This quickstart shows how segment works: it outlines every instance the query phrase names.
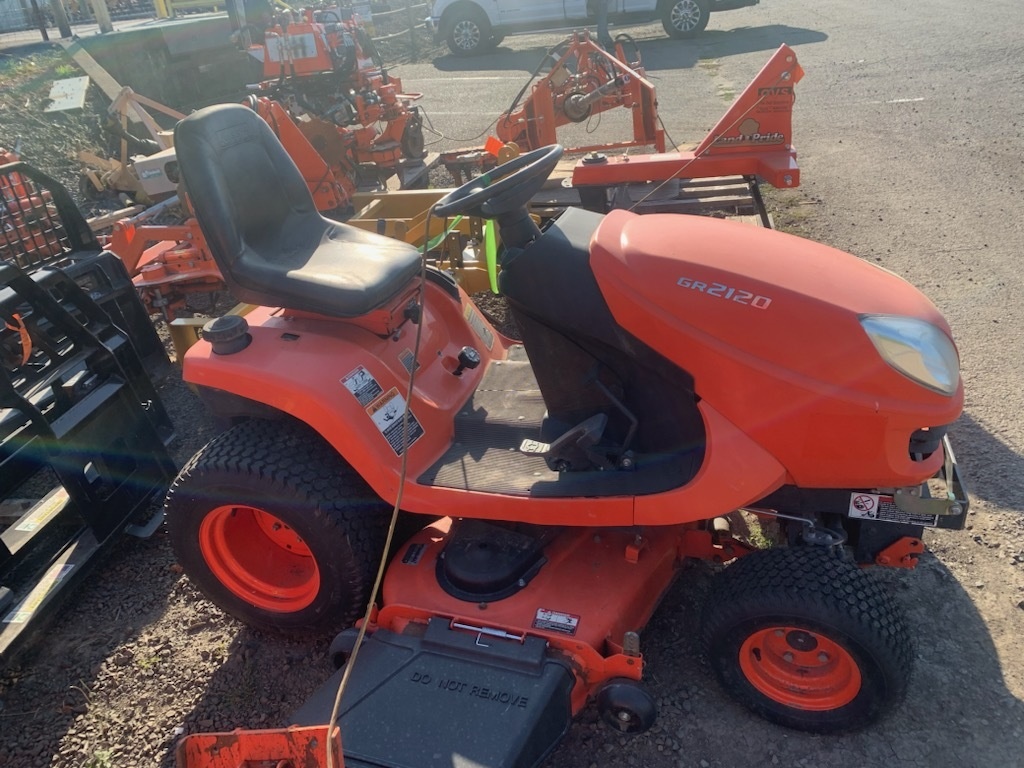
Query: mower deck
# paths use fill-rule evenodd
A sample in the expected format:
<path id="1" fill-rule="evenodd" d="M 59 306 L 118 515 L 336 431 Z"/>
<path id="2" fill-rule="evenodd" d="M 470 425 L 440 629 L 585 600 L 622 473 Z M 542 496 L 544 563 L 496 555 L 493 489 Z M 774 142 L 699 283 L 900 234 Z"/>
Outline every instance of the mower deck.
<path id="1" fill-rule="evenodd" d="M 455 417 L 455 436 L 451 446 L 439 460 L 417 480 L 422 485 L 460 489 L 470 491 L 552 498 L 581 496 L 616 496 L 655 493 L 684 485 L 698 471 L 701 455 L 695 452 L 638 457 L 633 471 L 556 472 L 550 469 L 542 456 L 523 453 L 519 449 L 525 440 L 550 441 L 560 436 L 545 434 L 545 404 L 529 361 L 522 346 L 514 346 L 507 360 L 491 364 L 472 397 Z"/>
<path id="2" fill-rule="evenodd" d="M 540 764 L 567 732 L 571 719 L 597 687 L 608 680 L 637 680 L 643 668 L 635 638 L 675 576 L 681 540 L 678 529 L 665 528 L 642 540 L 629 530 L 536 528 L 511 529 L 480 521 L 453 522 L 445 518 L 419 532 L 401 549 L 385 579 L 382 608 L 358 655 L 339 716 L 346 766 L 388 766 L 394 768 L 423 768 L 459 765 L 526 768 Z M 340 670 L 291 718 L 294 725 L 310 726 L 327 724 L 341 677 Z M 346 654 L 352 651 L 357 631 L 350 628 L 335 640 L 331 652 Z"/>

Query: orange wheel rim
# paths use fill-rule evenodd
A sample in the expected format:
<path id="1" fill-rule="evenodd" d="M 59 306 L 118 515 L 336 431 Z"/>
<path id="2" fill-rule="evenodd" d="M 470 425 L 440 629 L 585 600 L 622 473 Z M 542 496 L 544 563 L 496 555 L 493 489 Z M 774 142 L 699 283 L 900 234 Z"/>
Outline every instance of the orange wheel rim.
<path id="1" fill-rule="evenodd" d="M 862 678 L 858 665 L 849 652 L 825 636 L 806 629 L 786 626 L 773 626 L 751 634 L 742 645 L 739 656 L 740 666 L 747 680 L 761 693 L 780 704 L 805 711 L 826 711 L 838 709 L 853 701 L 861 689 Z"/>
<path id="2" fill-rule="evenodd" d="M 236 596 L 262 609 L 274 612 L 287 613 L 302 610 L 312 603 L 320 589 L 320 574 L 314 557 L 301 537 L 291 528 L 269 513 L 250 506 L 229 505 L 215 508 L 204 518 L 199 531 L 200 550 L 213 575 Z"/>

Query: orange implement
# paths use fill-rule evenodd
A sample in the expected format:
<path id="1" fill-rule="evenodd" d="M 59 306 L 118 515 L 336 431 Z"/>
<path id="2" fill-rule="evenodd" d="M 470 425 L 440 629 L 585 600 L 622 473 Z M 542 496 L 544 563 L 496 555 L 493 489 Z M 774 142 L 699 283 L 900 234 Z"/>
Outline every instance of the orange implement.
<path id="1" fill-rule="evenodd" d="M 658 119 L 655 87 L 646 77 L 638 52 L 636 61 L 628 63 L 621 43 L 617 44 L 614 56 L 590 39 L 588 32 L 576 32 L 551 55 L 555 62 L 547 73 L 532 85 L 530 93 L 521 105 L 516 106 L 498 118 L 496 130 L 499 139 L 506 143 L 513 142 L 523 151 L 557 143 L 556 129 L 567 124 L 584 122 L 592 116 L 617 107 L 631 109 L 634 135 L 632 140 L 598 146 L 576 147 L 573 151 L 585 151 L 642 146 L 653 146 L 658 153 L 665 151 L 665 134 Z"/>
<path id="2" fill-rule="evenodd" d="M 236 730 L 231 732 L 194 734 L 185 737 L 178 743 L 175 754 L 177 768 L 193 768 L 200 765 L 206 768 L 280 768 L 285 765 L 294 768 L 319 768 L 326 765 L 327 737 L 327 726 L 311 726 L 261 730 Z M 340 768 L 344 765 L 341 746 L 340 731 L 336 728 L 330 743 L 334 766 Z"/>
<path id="3" fill-rule="evenodd" d="M 918 558 L 926 550 L 923 543 L 919 538 L 906 536 L 899 539 L 878 553 L 875 559 L 876 564 L 891 567 L 913 569 L 918 563 Z"/>
<path id="4" fill-rule="evenodd" d="M 782 45 L 699 145 L 691 151 L 607 158 L 597 162 L 592 157 L 576 165 L 572 176 L 574 186 L 605 186 L 634 182 L 662 181 L 675 178 L 703 178 L 734 175 L 759 177 L 778 189 L 799 186 L 799 172 L 792 140 L 792 106 L 795 101 L 794 86 L 804 75 L 792 48 Z"/>

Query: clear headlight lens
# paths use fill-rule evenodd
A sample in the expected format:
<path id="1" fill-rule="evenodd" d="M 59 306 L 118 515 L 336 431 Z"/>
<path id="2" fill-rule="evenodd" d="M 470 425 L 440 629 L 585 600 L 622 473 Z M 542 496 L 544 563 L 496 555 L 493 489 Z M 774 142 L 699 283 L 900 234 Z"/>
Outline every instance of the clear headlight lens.
<path id="1" fill-rule="evenodd" d="M 946 395 L 952 395 L 956 392 L 959 381 L 959 357 L 954 344 L 945 333 L 935 326 L 919 319 L 896 316 L 875 315 L 862 317 L 859 321 L 883 359 L 897 371 L 925 387 Z"/>

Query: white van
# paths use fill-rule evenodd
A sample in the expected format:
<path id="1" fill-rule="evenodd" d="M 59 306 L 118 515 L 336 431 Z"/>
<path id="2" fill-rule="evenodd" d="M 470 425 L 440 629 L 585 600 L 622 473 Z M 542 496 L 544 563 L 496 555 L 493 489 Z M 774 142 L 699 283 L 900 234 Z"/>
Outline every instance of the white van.
<path id="1" fill-rule="evenodd" d="M 467 56 L 491 50 L 508 34 L 596 24 L 596 0 L 434 0 L 428 21 L 437 41 L 445 40 L 454 55 Z M 704 30 L 711 12 L 756 5 L 760 0 L 607 0 L 609 22 L 616 25 L 661 21 L 667 34 L 675 39 L 695 36 Z"/>

